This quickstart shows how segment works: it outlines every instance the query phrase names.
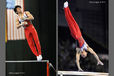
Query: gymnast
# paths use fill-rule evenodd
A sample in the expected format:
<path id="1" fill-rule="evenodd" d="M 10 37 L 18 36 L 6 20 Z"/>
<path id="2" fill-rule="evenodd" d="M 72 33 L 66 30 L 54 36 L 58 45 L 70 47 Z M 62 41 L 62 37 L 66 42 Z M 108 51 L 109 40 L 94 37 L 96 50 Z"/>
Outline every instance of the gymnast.
<path id="1" fill-rule="evenodd" d="M 97 65 L 104 65 L 99 58 L 95 52 L 86 42 L 82 36 L 80 29 L 77 23 L 73 17 L 68 6 L 68 2 L 67 1 L 64 3 L 64 7 L 65 17 L 67 22 L 72 36 L 75 40 L 77 40 L 79 44 L 79 48 L 76 48 L 76 52 L 77 50 L 76 55 L 76 60 L 77 66 L 79 71 L 83 71 L 81 67 L 80 66 L 80 62 L 79 64 L 80 58 L 80 54 L 84 59 L 87 55 L 87 52 L 89 52 L 95 57 L 97 61 Z"/>
<path id="2" fill-rule="evenodd" d="M 28 11 L 26 11 L 22 12 L 21 6 L 17 5 L 16 7 L 15 5 L 14 11 L 17 15 L 16 24 L 17 29 L 21 28 L 19 27 L 24 27 L 25 36 L 27 40 L 28 44 L 31 49 L 31 50 L 36 57 L 37 59 L 37 61 L 41 61 L 42 60 L 41 49 L 40 43 L 37 32 L 33 25 L 31 21 L 35 19 L 34 18 L 30 12 Z M 36 47 L 35 45 L 36 43 Z M 38 52 L 37 50 L 38 48 Z"/>

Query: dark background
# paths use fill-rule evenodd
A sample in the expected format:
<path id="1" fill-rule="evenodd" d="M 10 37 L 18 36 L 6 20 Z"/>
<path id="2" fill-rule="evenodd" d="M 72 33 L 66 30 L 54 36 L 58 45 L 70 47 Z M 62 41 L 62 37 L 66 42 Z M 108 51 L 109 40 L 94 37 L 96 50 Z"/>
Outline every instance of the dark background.
<path id="1" fill-rule="evenodd" d="M 24 0 L 25 11 L 30 11 L 31 13 L 34 17 L 35 18 L 33 22 L 32 20 L 34 26 L 38 33 L 39 38 L 41 45 L 42 53 L 44 61 L 45 60 L 49 60 L 54 66 L 55 68 L 56 64 L 56 8 L 55 10 L 56 6 L 56 0 Z M 26 40 L 14 40 L 16 41 L 12 40 L 14 41 L 8 41 L 6 44 L 6 60 L 36 60 L 36 56 L 34 55 L 30 49 Z"/>
<path id="2" fill-rule="evenodd" d="M 88 44 L 89 46 L 93 48 L 95 52 L 99 55 L 105 55 L 103 58 L 103 56 L 99 58 L 103 61 L 104 65 L 105 66 L 96 66 L 97 63 L 93 56 L 90 54 L 88 54 L 88 57 L 84 59 L 82 58 L 81 57 L 80 63 L 83 70 L 88 71 L 93 71 L 108 72 L 108 4 L 108 0 L 67 0 L 69 3 L 69 7 L 72 13 L 72 14 L 79 25 L 80 28 L 83 36 L 85 40 Z M 66 0 L 59 0 L 58 5 L 59 6 L 58 11 L 59 14 L 57 15 L 59 16 L 58 19 L 59 24 L 58 27 L 58 37 L 59 35 L 58 41 L 59 39 L 58 44 L 59 44 L 58 47 L 59 51 L 58 56 L 59 54 L 58 62 L 59 66 L 59 70 L 78 70 L 75 61 L 75 56 L 76 52 L 75 49 L 78 44 L 77 41 L 74 40 L 70 34 L 70 30 L 69 29 L 66 21 L 65 18 L 63 7 L 63 5 Z M 104 58 L 106 58 L 107 56 L 107 59 Z M 98 3 L 95 3 L 96 2 Z"/>

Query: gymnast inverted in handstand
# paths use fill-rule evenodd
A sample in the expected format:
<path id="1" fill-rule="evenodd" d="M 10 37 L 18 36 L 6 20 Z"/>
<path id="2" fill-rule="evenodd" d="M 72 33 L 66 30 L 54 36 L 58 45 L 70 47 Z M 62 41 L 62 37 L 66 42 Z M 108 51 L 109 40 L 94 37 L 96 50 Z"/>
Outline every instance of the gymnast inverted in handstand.
<path id="1" fill-rule="evenodd" d="M 99 58 L 92 48 L 88 45 L 82 36 L 80 29 L 77 23 L 73 17 L 68 6 L 68 2 L 67 1 L 64 3 L 64 7 L 65 17 L 67 22 L 72 36 L 75 40 L 77 40 L 79 44 L 79 48 L 76 48 L 76 52 L 77 50 L 76 55 L 76 60 L 77 66 L 79 71 L 83 71 L 81 67 L 80 66 L 79 59 L 80 61 L 80 54 L 84 59 L 87 55 L 87 52 L 91 52 L 89 53 L 93 54 L 97 61 L 97 65 L 104 65 Z"/>

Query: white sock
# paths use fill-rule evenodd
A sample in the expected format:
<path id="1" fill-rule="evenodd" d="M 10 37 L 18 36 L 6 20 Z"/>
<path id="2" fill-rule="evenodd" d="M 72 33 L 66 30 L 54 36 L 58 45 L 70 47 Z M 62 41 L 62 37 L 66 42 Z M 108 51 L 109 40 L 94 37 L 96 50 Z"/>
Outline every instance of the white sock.
<path id="1" fill-rule="evenodd" d="M 66 2 L 68 1 L 64 2 L 64 8 L 67 8 L 68 6 L 68 2 Z"/>
<path id="2" fill-rule="evenodd" d="M 39 61 L 39 56 L 35 57 L 37 58 L 37 61 Z"/>
<path id="3" fill-rule="evenodd" d="M 38 55 L 40 56 L 37 56 L 37 61 L 41 61 L 42 59 L 42 55 Z"/>

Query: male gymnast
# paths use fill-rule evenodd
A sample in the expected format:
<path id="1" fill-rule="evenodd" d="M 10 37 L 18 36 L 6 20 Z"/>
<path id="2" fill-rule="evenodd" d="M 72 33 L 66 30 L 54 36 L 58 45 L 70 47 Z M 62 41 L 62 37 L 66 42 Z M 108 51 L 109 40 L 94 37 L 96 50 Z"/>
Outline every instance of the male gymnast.
<path id="1" fill-rule="evenodd" d="M 89 52 L 95 57 L 97 61 L 97 65 L 104 65 L 99 58 L 95 52 L 86 42 L 82 36 L 80 29 L 77 23 L 73 17 L 70 10 L 68 6 L 68 2 L 67 1 L 64 3 L 64 7 L 65 17 L 67 22 L 72 36 L 75 40 L 77 40 L 79 44 L 79 48 L 76 48 L 76 52 L 77 50 L 76 55 L 76 60 L 77 66 L 79 71 L 83 71 L 81 67 L 80 66 L 80 62 L 79 64 L 80 58 L 80 54 L 84 59 L 87 55 L 87 52 Z"/>
<path id="2" fill-rule="evenodd" d="M 15 5 L 14 11 L 17 15 L 16 24 L 17 29 L 21 28 L 19 27 L 24 27 L 25 36 L 27 40 L 29 46 L 35 56 L 36 56 L 37 60 L 37 61 L 41 61 L 42 60 L 41 49 L 40 43 L 37 32 L 33 25 L 31 21 L 35 19 L 34 18 L 32 14 L 28 11 L 26 11 L 22 12 L 21 6 L 17 5 L 16 7 Z M 36 43 L 36 47 L 35 45 Z M 38 52 L 37 50 L 38 48 Z"/>

